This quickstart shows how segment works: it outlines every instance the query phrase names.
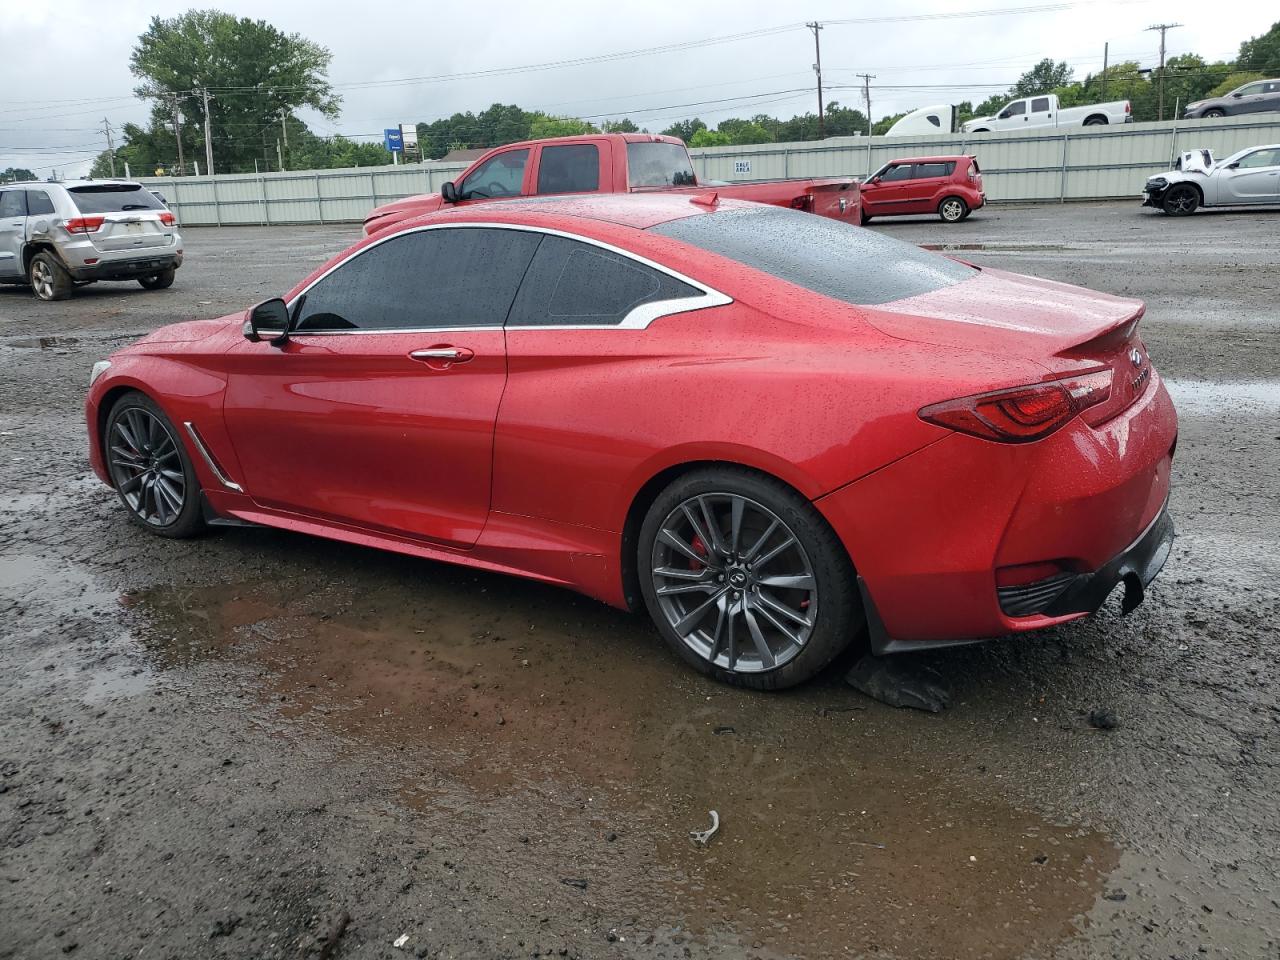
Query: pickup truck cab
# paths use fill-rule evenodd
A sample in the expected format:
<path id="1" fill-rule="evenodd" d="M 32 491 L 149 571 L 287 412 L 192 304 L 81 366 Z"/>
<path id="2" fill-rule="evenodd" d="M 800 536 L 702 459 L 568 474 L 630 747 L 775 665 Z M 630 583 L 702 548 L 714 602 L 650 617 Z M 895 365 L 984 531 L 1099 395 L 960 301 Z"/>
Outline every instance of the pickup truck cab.
<path id="1" fill-rule="evenodd" d="M 993 117 L 974 118 L 961 125 L 963 133 L 976 133 L 1007 130 L 1122 124 L 1132 121 L 1131 101 L 1125 100 L 1062 109 L 1056 94 L 1044 94 L 1010 101 Z"/>
<path id="2" fill-rule="evenodd" d="M 714 193 L 720 198 L 734 198 L 793 208 L 855 223 L 860 222 L 859 187 L 854 177 L 700 184 L 685 145 L 680 139 L 648 134 L 600 134 L 513 143 L 495 148 L 477 159 L 456 181 L 444 183 L 441 193 L 414 196 L 376 207 L 363 222 L 365 235 L 377 234 L 406 218 L 432 212 L 446 205 L 462 206 L 524 196 L 607 193 L 666 192 Z"/>

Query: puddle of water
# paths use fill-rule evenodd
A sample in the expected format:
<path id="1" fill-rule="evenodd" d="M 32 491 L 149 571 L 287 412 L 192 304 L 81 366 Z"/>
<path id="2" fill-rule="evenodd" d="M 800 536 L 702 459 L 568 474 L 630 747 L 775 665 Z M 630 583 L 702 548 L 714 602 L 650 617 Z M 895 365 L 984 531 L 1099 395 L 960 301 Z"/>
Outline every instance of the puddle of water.
<path id="1" fill-rule="evenodd" d="M 1272 415 L 1280 414 L 1280 381 L 1272 380 L 1237 382 L 1226 382 L 1191 380 L 1166 380 L 1165 383 L 1181 415 L 1211 415 L 1229 411 L 1236 413 Z"/>
<path id="2" fill-rule="evenodd" d="M 29 605 L 55 605 L 65 612 L 92 616 L 94 612 L 106 607 L 114 607 L 118 601 L 118 594 L 104 587 L 88 572 L 70 563 L 53 561 L 31 556 L 0 557 L 0 597 Z"/>
<path id="3" fill-rule="evenodd" d="M 306 594 L 265 587 L 166 589 L 140 594 L 137 603 L 153 623 L 141 636 L 161 664 L 173 667 L 211 656 L 267 668 L 264 692 L 286 718 L 321 724 L 361 750 L 447 774 L 483 798 L 490 817 L 499 801 L 525 795 L 572 808 L 567 799 L 590 793 L 596 814 L 651 847 L 658 858 L 627 896 L 639 916 L 670 919 L 722 944 L 722 935 L 789 954 L 817 958 L 873 948 L 893 957 L 1014 957 L 1072 934 L 1075 918 L 1089 910 L 1119 854 L 1107 838 L 1015 809 L 1000 797 L 997 775 L 970 769 L 929 733 L 940 720 L 879 708 L 837 683 L 769 696 L 734 690 L 697 677 L 665 653 L 642 620 L 532 585 L 447 573 L 433 583 L 325 587 Z M 706 849 L 695 848 L 687 831 L 706 828 L 712 808 L 722 817 L 722 828 Z M 546 823 L 547 843 L 573 857 L 574 832 Z M 406 782 L 405 797 L 428 807 L 435 801 L 429 788 Z"/>

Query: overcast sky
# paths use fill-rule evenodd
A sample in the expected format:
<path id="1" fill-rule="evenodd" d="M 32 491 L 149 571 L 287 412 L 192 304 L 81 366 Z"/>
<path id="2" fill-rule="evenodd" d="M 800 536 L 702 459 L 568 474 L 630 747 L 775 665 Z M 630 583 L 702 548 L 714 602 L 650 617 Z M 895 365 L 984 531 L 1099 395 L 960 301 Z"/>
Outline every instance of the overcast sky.
<path id="1" fill-rule="evenodd" d="M 981 99 L 1008 86 L 1043 56 L 1069 61 L 1079 77 L 1101 68 L 1104 42 L 1109 42 L 1111 62 L 1134 59 L 1149 67 L 1158 63 L 1158 35 L 1144 28 L 1162 21 L 1185 25 L 1168 33 L 1168 56 L 1195 51 L 1210 60 L 1234 56 L 1241 40 L 1264 32 L 1279 17 L 1274 0 L 1237 0 L 1229 9 L 1195 0 L 1120 0 L 1051 4 L 1025 0 L 924 0 L 902 5 L 813 0 L 799 5 L 755 0 L 638 3 L 565 0 L 537 4 L 504 0 L 483 4 L 390 3 L 374 0 L 332 7 L 309 0 L 223 0 L 218 8 L 306 36 L 333 51 L 330 77 L 343 99 L 343 114 L 335 122 L 301 114 L 316 131 L 373 139 L 384 127 L 482 109 L 497 100 L 560 115 L 629 117 L 655 132 L 683 117 L 700 116 L 712 126 L 722 118 L 763 112 L 782 117 L 815 109 L 812 35 L 800 22 L 1024 8 L 1022 13 L 924 21 L 827 25 L 821 34 L 826 99 L 862 106 L 860 72 L 872 73 L 872 114 L 877 117 L 923 105 Z M 55 168 L 64 175 L 82 174 L 106 143 L 100 131 L 104 115 L 118 129 L 126 122 L 146 122 L 148 107 L 130 96 L 136 81 L 127 67 L 132 46 L 153 15 L 176 16 L 183 7 L 136 0 L 62 0 L 55 4 L 19 4 L 14 0 L 0 19 L 0 167 L 25 166 L 44 178 Z M 730 41 L 601 62 L 503 75 L 366 86 L 370 82 L 432 77 L 617 53 L 789 26 L 793 28 Z M 1028 12 L 1029 6 L 1066 8 Z"/>

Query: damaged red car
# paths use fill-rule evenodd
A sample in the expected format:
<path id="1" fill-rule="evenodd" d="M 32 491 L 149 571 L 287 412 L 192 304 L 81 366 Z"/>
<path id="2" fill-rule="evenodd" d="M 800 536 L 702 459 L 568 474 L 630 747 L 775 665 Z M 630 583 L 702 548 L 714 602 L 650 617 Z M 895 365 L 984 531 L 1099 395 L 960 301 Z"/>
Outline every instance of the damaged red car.
<path id="1" fill-rule="evenodd" d="M 1139 334 L 1142 303 L 959 262 L 854 226 L 789 210 L 704 197 L 653 195 L 517 200 L 421 216 L 353 246 L 283 296 L 229 317 L 166 326 L 96 365 L 86 406 L 92 464 L 135 522 L 160 536 L 187 537 L 209 524 L 262 524 L 545 581 L 650 615 L 671 647 L 695 668 L 729 682 L 770 690 L 805 681 L 854 641 L 883 654 L 1057 626 L 1093 613 L 1118 586 L 1132 608 L 1169 555 L 1174 530 L 1167 507 L 1177 416 Z"/>

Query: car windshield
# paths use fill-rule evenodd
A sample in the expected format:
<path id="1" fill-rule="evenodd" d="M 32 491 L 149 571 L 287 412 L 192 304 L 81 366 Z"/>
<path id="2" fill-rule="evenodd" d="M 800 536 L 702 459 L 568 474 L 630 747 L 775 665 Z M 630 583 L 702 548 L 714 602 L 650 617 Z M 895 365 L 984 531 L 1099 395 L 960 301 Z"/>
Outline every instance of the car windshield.
<path id="1" fill-rule="evenodd" d="M 629 187 L 641 187 L 691 186 L 697 183 L 688 153 L 683 145 L 658 141 L 660 142 L 631 142 L 627 144 Z"/>
<path id="2" fill-rule="evenodd" d="M 731 259 L 830 298 L 857 305 L 877 305 L 935 291 L 973 276 L 976 268 L 924 251 L 917 246 L 871 231 L 810 214 L 771 207 L 752 209 L 737 208 L 674 220 L 652 227 L 653 231 Z"/>
<path id="3" fill-rule="evenodd" d="M 110 213 L 140 210 L 164 210 L 164 205 L 149 191 L 136 184 L 94 184 L 92 185 L 71 187 L 67 190 L 79 211 L 86 214 Z"/>

